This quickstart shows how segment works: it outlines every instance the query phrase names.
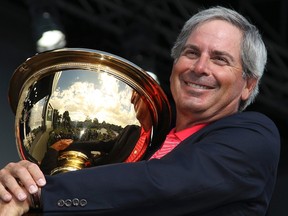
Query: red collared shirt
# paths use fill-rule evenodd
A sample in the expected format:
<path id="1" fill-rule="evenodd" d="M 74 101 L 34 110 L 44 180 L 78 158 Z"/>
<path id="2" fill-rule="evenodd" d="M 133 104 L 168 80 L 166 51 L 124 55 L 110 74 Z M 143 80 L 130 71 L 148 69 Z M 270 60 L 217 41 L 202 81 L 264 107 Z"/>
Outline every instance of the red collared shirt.
<path id="1" fill-rule="evenodd" d="M 175 133 L 175 128 L 172 129 L 166 137 L 166 138 L 161 148 L 152 155 L 150 159 L 154 159 L 155 158 L 159 159 L 171 151 L 181 142 L 207 125 L 208 124 L 201 124 L 176 132 Z"/>

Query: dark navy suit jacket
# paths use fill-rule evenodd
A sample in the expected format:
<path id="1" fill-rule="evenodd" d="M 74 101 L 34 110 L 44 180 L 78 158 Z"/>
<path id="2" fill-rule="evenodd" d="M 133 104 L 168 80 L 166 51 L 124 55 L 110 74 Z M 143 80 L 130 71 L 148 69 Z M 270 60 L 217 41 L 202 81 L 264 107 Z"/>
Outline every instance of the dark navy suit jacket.
<path id="1" fill-rule="evenodd" d="M 50 215 L 62 215 L 66 212 L 70 215 L 153 215 L 157 216 L 161 215 L 170 216 L 174 215 L 229 216 L 257 216 L 265 215 L 274 188 L 280 151 L 280 140 L 277 128 L 269 118 L 257 112 L 244 112 L 229 116 L 212 123 L 186 139 L 167 155 L 160 159 L 155 159 L 133 163 L 123 163 L 101 166 L 53 176 L 47 176 L 47 185 L 42 190 L 43 212 L 54 213 Z M 76 205 L 64 206 L 59 206 L 59 200 L 72 200 L 76 198 L 88 201 L 85 206 Z"/>

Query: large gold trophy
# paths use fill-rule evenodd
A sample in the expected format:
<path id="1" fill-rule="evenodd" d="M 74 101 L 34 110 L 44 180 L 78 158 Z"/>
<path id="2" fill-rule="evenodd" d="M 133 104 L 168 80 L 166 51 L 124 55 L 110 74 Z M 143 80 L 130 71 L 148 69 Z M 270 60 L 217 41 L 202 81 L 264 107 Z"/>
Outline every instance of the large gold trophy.
<path id="1" fill-rule="evenodd" d="M 171 113 L 169 103 L 163 91 L 156 81 L 143 70 L 129 61 L 114 55 L 101 51 L 85 49 L 62 49 L 38 54 L 28 59 L 17 68 L 11 80 L 9 92 L 10 105 L 15 115 L 16 141 L 20 157 L 37 163 L 45 174 L 50 175 L 106 164 L 122 162 L 137 162 L 160 146 L 169 129 Z"/>

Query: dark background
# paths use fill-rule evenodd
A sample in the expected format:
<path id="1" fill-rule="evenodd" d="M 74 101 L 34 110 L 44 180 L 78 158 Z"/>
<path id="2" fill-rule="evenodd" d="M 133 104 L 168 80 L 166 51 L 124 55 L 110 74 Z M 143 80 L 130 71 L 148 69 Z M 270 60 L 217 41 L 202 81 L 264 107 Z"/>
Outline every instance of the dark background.
<path id="1" fill-rule="evenodd" d="M 261 83 L 260 94 L 256 101 L 249 109 L 262 112 L 269 116 L 278 126 L 281 137 L 282 145 L 278 179 L 268 216 L 288 216 L 288 174 L 287 170 L 288 156 L 287 150 L 288 102 L 288 38 L 287 34 L 288 24 L 288 5 L 286 0 L 234 0 L 218 1 L 212 0 L 208 1 L 200 0 L 136 0 L 68 0 L 46 1 L 36 0 L 42 5 L 57 11 L 67 37 L 67 47 L 86 48 L 101 50 L 121 56 L 137 64 L 144 69 L 156 73 L 164 90 L 170 99 L 169 86 L 169 77 L 172 64 L 169 53 L 175 39 L 185 21 L 200 8 L 208 7 L 214 5 L 221 5 L 231 7 L 240 12 L 253 22 L 260 29 L 269 52 L 269 58 L 266 72 Z M 1 114 L 0 135 L 1 139 L 0 150 L 0 168 L 11 161 L 18 161 L 19 157 L 17 151 L 14 134 L 14 116 L 9 106 L 8 97 L 9 80 L 17 66 L 36 53 L 28 4 L 23 0 L 1 0 L 0 5 L 0 79 L 1 85 L 0 98 Z"/>

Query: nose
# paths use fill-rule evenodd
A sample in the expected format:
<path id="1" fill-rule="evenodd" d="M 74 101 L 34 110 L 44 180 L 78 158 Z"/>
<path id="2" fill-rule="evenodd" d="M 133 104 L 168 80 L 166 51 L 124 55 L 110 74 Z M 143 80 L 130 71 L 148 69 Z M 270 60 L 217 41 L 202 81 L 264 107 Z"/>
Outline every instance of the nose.
<path id="1" fill-rule="evenodd" d="M 198 74 L 205 75 L 209 75 L 209 57 L 204 55 L 202 55 L 198 58 L 197 58 L 193 65 L 192 64 L 191 70 Z"/>

